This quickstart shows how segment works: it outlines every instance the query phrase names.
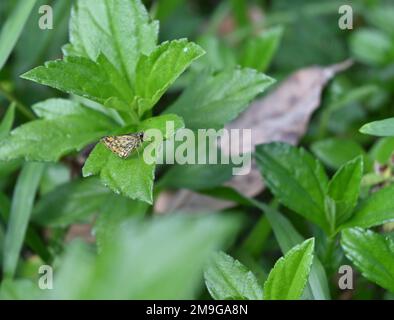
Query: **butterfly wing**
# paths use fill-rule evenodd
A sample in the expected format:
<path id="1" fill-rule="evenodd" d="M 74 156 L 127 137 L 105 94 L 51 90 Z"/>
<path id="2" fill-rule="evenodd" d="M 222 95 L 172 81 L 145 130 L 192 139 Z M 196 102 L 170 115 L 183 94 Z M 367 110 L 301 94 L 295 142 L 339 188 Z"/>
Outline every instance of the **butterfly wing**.
<path id="1" fill-rule="evenodd" d="M 109 136 L 105 137 L 101 140 L 108 149 L 109 149 L 120 157 L 123 158 L 127 158 L 131 153 L 134 149 L 138 148 L 142 141 L 141 140 L 137 134 L 128 134 L 130 135 L 113 136 Z"/>

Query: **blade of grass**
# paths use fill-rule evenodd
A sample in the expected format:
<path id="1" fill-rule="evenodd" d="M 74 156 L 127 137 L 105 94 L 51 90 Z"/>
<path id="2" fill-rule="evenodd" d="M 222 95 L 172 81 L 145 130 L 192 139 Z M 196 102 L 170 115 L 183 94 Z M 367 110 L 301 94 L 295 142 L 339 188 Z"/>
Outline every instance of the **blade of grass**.
<path id="1" fill-rule="evenodd" d="M 4 249 L 5 232 L 4 223 L 7 221 L 10 208 L 10 202 L 7 196 L 4 194 L 0 192 L 0 264 L 2 265 L 3 261 Z"/>
<path id="2" fill-rule="evenodd" d="M 2 69 L 13 49 L 33 8 L 37 0 L 19 0 L 15 8 L 8 19 L 4 24 L 0 34 L 0 70 Z"/>
<path id="3" fill-rule="evenodd" d="M 45 164 L 41 163 L 26 163 L 23 167 L 17 181 L 13 196 L 9 219 L 6 231 L 4 245 L 3 266 L 3 270 L 5 277 L 12 278 L 15 273 L 20 252 L 25 236 L 35 197 L 39 182 L 43 172 Z"/>
<path id="4" fill-rule="evenodd" d="M 2 264 L 3 257 L 3 253 L 5 233 L 3 225 L 0 222 L 0 264 Z"/>
<path id="5" fill-rule="evenodd" d="M 11 131 L 15 116 L 15 103 L 12 103 L 8 109 L 7 110 L 0 124 L 0 139 L 4 137 Z"/>

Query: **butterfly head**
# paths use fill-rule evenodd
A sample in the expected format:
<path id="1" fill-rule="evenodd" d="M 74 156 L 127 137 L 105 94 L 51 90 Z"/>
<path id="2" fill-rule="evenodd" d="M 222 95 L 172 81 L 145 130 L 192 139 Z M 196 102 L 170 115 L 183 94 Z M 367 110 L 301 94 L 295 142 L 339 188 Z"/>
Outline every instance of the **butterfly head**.
<path id="1" fill-rule="evenodd" d="M 138 132 L 137 135 L 140 141 L 143 142 L 144 140 L 144 132 Z"/>

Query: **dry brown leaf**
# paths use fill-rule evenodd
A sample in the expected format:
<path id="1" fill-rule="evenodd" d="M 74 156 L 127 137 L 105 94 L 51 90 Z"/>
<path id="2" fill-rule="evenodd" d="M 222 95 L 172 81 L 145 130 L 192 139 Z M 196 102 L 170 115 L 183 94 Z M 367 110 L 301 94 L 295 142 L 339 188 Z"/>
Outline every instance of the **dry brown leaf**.
<path id="1" fill-rule="evenodd" d="M 276 89 L 266 96 L 257 100 L 242 114 L 233 122 L 226 126 L 227 129 L 241 129 L 250 128 L 252 132 L 252 144 L 253 150 L 244 151 L 253 151 L 255 146 L 264 143 L 275 141 L 281 141 L 293 144 L 297 144 L 301 137 L 305 134 L 311 115 L 320 105 L 322 91 L 328 82 L 335 74 L 348 68 L 352 65 L 351 59 L 343 62 L 326 67 L 314 66 L 299 70 L 291 75 L 279 85 Z M 206 209 L 223 209 L 232 206 L 231 202 L 219 200 L 187 190 L 181 190 L 174 193 L 165 192 L 160 195 L 155 206 L 156 212 L 166 212 L 175 210 L 190 211 Z M 253 164 L 250 174 L 242 176 L 236 176 L 225 185 L 230 186 L 249 197 L 256 196 L 265 188 L 260 174 Z M 221 149 L 228 154 L 229 150 Z"/>

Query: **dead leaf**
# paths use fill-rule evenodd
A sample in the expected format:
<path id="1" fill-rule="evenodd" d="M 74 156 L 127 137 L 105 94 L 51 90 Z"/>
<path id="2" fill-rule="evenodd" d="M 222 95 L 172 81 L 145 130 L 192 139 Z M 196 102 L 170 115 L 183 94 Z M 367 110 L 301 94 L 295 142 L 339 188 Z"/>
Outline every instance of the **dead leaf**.
<path id="1" fill-rule="evenodd" d="M 281 141 L 293 144 L 297 144 L 300 139 L 306 132 L 311 115 L 320 105 L 322 91 L 330 79 L 337 73 L 349 68 L 352 64 L 351 59 L 343 62 L 326 67 L 315 66 L 299 70 L 291 75 L 279 85 L 276 89 L 266 96 L 257 100 L 242 114 L 233 122 L 226 126 L 227 129 L 236 129 L 250 128 L 252 132 L 252 149 L 244 151 L 253 151 L 255 146 L 264 143 L 275 141 Z M 158 212 L 166 212 L 175 210 L 192 211 L 206 209 L 222 209 L 231 207 L 234 203 L 219 200 L 187 190 L 181 190 L 174 193 L 164 192 L 160 195 L 154 209 Z M 264 185 L 260 174 L 253 164 L 250 174 L 242 176 L 236 176 L 225 185 L 232 187 L 248 197 L 253 197 L 263 191 Z M 225 148 L 223 144 L 223 151 L 229 153 Z"/>

